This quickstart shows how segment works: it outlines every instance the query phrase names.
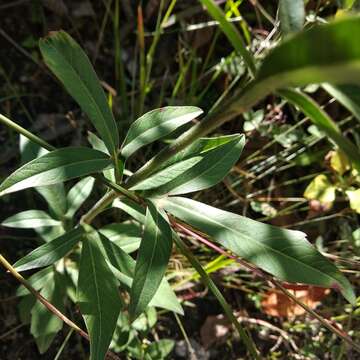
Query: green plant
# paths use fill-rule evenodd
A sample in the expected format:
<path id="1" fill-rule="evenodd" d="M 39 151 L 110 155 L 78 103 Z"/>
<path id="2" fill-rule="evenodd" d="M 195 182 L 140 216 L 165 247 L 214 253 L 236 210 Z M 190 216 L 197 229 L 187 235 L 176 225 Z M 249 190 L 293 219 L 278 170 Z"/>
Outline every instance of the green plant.
<path id="1" fill-rule="evenodd" d="M 92 66 L 78 44 L 66 32 L 57 32 L 40 41 L 40 48 L 46 63 L 87 115 L 100 136 L 91 135 L 89 141 L 94 148 L 81 147 L 56 149 L 1 114 L 0 120 L 30 140 L 30 148 L 34 143 L 49 151 L 27 162 L 4 180 L 0 186 L 0 196 L 35 186 L 49 204 L 49 214 L 33 209 L 7 218 L 2 225 L 16 227 L 35 227 L 46 242 L 11 266 L 2 256 L 0 261 L 26 287 L 18 290 L 24 297 L 23 309 L 32 308 L 32 333 L 36 337 L 40 350 L 45 350 L 64 321 L 87 338 L 85 333 L 61 313 L 65 296 L 78 304 L 89 334 L 91 359 L 102 359 L 106 356 L 115 357 L 108 350 L 115 330 L 128 309 L 129 319 L 125 321 L 128 335 L 140 315 L 152 305 L 182 314 L 182 308 L 164 276 L 174 243 L 199 273 L 221 304 L 226 314 L 234 324 L 252 357 L 259 358 L 255 345 L 237 320 L 220 292 L 177 233 L 182 228 L 200 237 L 211 246 L 215 246 L 207 236 L 241 259 L 244 264 L 291 296 L 272 275 L 283 281 L 304 283 L 338 289 L 350 303 L 355 303 L 355 295 L 350 284 L 340 271 L 308 242 L 304 233 L 271 226 L 179 196 L 211 187 L 223 179 L 239 158 L 245 142 L 242 134 L 208 138 L 203 137 L 222 124 L 249 109 L 266 96 L 275 92 L 297 105 L 346 153 L 356 169 L 359 163 L 359 153 L 356 146 L 341 134 L 317 106 L 298 90 L 280 90 L 285 87 L 295 87 L 318 82 L 359 82 L 360 47 L 354 34 L 360 35 L 360 18 L 354 17 L 311 29 L 288 38 L 269 53 L 257 71 L 254 59 L 242 42 L 236 42 L 240 35 L 230 26 L 224 30 L 249 68 L 246 84 L 234 97 L 228 100 L 226 111 L 209 115 L 186 131 L 133 174 L 126 167 L 126 160 L 142 147 L 183 128 L 202 113 L 200 109 L 190 106 L 160 108 L 147 113 L 132 123 L 121 146 L 117 125 Z M 130 214 L 131 221 L 98 229 L 91 225 L 95 217 L 111 206 Z M 76 213 L 91 191 L 94 182 L 89 175 L 108 188 L 103 197 L 77 222 Z M 307 310 L 359 351 L 358 346 L 348 337 L 307 308 Z M 224 15 L 210 0 L 202 1 L 218 21 L 223 24 Z M 19 271 L 44 268 L 25 281 Z M 85 176 L 66 193 L 63 182 Z M 58 317 L 44 311 L 28 291 Z M 137 251 L 136 261 L 126 252 Z M 129 305 L 124 295 L 126 291 L 131 295 Z M 26 145 L 22 153 L 28 157 L 29 151 Z"/>

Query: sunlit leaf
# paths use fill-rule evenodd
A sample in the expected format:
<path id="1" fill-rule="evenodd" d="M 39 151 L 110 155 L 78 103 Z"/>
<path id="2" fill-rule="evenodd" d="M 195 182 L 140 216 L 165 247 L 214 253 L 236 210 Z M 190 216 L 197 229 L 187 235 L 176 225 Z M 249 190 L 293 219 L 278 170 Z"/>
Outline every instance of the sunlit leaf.
<path id="1" fill-rule="evenodd" d="M 82 227 L 78 227 L 51 241 L 42 245 L 34 250 L 24 257 L 19 260 L 13 265 L 17 271 L 23 271 L 37 268 L 47 266 L 54 263 L 58 260 L 62 258 L 73 249 L 75 245 L 79 242 L 84 233 Z"/>
<path id="2" fill-rule="evenodd" d="M 40 227 L 49 227 L 61 225 L 60 221 L 52 218 L 45 212 L 41 210 L 28 210 L 16 214 L 11 216 L 3 221 L 1 225 L 3 226 L 15 228 L 31 228 L 29 229 Z"/>
<path id="3" fill-rule="evenodd" d="M 358 190 L 347 190 L 346 193 L 350 201 L 350 207 L 358 213 L 360 213 L 360 189 L 356 189 Z"/>
<path id="4" fill-rule="evenodd" d="M 199 116 L 203 111 L 197 107 L 189 106 L 169 106 L 150 111 L 139 118 L 131 125 L 127 135 L 122 146 L 121 154 L 125 157 L 128 157 L 140 148 L 161 138 L 169 134 L 179 127 L 189 122 Z"/>
<path id="5" fill-rule="evenodd" d="M 68 209 L 65 216 L 71 217 L 73 216 L 90 195 L 93 188 L 94 182 L 94 178 L 86 177 L 73 186 L 70 190 L 67 195 L 67 199 Z"/>
<path id="6" fill-rule="evenodd" d="M 179 161 L 172 164 L 168 167 L 153 175 L 138 184 L 131 189 L 136 190 L 145 190 L 154 189 L 151 194 L 157 196 L 167 194 L 171 195 L 188 193 L 205 189 L 210 187 L 221 181 L 228 173 L 239 158 L 245 142 L 244 136 L 236 134 L 228 137 L 228 141 L 206 151 L 195 152 L 185 157 L 178 157 Z"/>
<path id="7" fill-rule="evenodd" d="M 99 172 L 110 165 L 111 161 L 106 154 L 89 148 L 79 147 L 70 147 L 56 150 L 30 161 L 18 169 L 3 181 L 0 187 L 0 195 L 6 194 L 32 187 L 48 185 L 59 183 L 82 176 L 88 175 L 95 172 Z"/>
<path id="8" fill-rule="evenodd" d="M 173 197 L 159 200 L 158 206 L 162 206 L 173 215 L 211 237 L 230 251 L 252 263 L 282 280 L 290 282 L 297 282 L 339 289 L 349 302 L 354 303 L 356 298 L 349 282 L 334 265 L 316 250 L 306 239 L 306 235 L 299 231 L 288 230 L 262 223 L 225 211 L 220 210 L 196 201 L 179 197 Z"/>
<path id="9" fill-rule="evenodd" d="M 304 197 L 309 200 L 317 200 L 324 204 L 332 204 L 335 199 L 336 193 L 335 195 L 336 188 L 329 180 L 326 175 L 320 174 L 314 178 L 306 188 L 304 193 Z"/>
<path id="10" fill-rule="evenodd" d="M 338 149 L 338 150 L 332 152 L 331 154 L 330 161 L 330 167 L 340 175 L 342 175 L 346 172 L 351 169 L 351 165 L 347 157 L 344 153 L 344 152 Z"/>

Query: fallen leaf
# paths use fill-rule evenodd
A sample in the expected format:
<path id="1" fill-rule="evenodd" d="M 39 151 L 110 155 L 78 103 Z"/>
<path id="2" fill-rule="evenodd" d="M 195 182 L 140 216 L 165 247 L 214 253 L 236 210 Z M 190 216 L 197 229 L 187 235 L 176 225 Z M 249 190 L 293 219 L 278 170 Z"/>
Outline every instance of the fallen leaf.
<path id="1" fill-rule="evenodd" d="M 263 297 L 261 304 L 262 311 L 268 315 L 278 317 L 282 317 L 291 318 L 302 315 L 306 312 L 302 307 L 298 305 L 283 293 L 275 289 L 270 289 Z M 320 304 L 322 299 L 330 293 L 330 289 L 326 288 L 304 285 L 298 285 L 288 284 L 283 287 L 285 287 L 302 302 L 312 309 L 314 309 Z"/>

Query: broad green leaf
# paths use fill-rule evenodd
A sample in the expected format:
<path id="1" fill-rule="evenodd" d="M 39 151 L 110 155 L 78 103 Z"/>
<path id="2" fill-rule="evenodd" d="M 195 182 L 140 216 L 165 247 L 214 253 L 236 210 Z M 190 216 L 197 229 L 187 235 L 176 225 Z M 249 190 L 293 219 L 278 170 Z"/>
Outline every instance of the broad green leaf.
<path id="1" fill-rule="evenodd" d="M 27 228 L 48 227 L 57 226 L 61 224 L 60 221 L 52 218 L 45 212 L 41 210 L 28 210 L 16 214 L 4 220 L 1 225 L 3 226 L 15 228 Z"/>
<path id="2" fill-rule="evenodd" d="M 84 233 L 84 232 L 82 227 L 78 227 L 51 241 L 42 245 L 34 250 L 24 257 L 19 260 L 13 265 L 17 271 L 23 271 L 33 269 L 50 265 L 62 258 L 73 249 L 73 248 L 80 240 Z"/>
<path id="3" fill-rule="evenodd" d="M 137 223 L 128 221 L 121 223 L 114 223 L 106 225 L 98 231 L 108 239 L 113 242 L 124 251 L 127 253 L 130 253 L 138 249 L 140 245 L 142 233 L 142 227 Z"/>
<path id="4" fill-rule="evenodd" d="M 54 268 L 51 266 L 48 267 L 43 269 L 39 271 L 38 271 L 27 279 L 27 281 L 31 286 L 37 290 L 39 290 L 52 278 L 53 274 L 52 275 Z M 16 296 L 23 296 L 28 295 L 31 293 L 22 285 L 17 289 Z"/>
<path id="5" fill-rule="evenodd" d="M 57 333 L 62 329 L 63 323 L 61 319 L 54 315 L 41 303 L 37 300 L 31 311 L 31 333 L 34 337 L 40 353 L 43 354 L 48 349 Z M 64 291 L 59 280 L 60 275 L 55 272 L 52 272 L 52 278 L 45 284 L 40 293 L 44 297 L 53 305 L 62 312 L 64 309 Z"/>
<path id="6" fill-rule="evenodd" d="M 130 301 L 129 310 L 130 318 L 135 319 L 143 312 L 148 305 L 155 294 L 165 274 L 172 249 L 172 238 L 171 229 L 168 223 L 156 209 L 150 201 L 147 207 L 143 238 L 141 242 L 137 257 L 134 277 L 130 293 Z"/>
<path id="7" fill-rule="evenodd" d="M 182 194 L 202 190 L 210 187 L 221 181 L 227 174 L 239 158 L 245 143 L 245 139 L 243 135 L 232 135 L 234 136 L 228 137 L 229 141 L 207 151 L 192 154 L 187 158 L 175 163 L 155 174 L 131 188 L 133 190 L 145 190 L 154 189 L 151 194 L 157 196 L 167 194 L 171 195 Z"/>
<path id="8" fill-rule="evenodd" d="M 336 187 L 329 180 L 326 175 L 320 174 L 314 178 L 306 188 L 304 193 L 304 197 L 309 200 L 317 200 L 324 204 L 331 204 L 335 201 L 335 196 Z"/>
<path id="9" fill-rule="evenodd" d="M 203 111 L 197 107 L 189 106 L 169 106 L 150 111 L 139 118 L 132 124 L 122 145 L 121 154 L 127 158 L 140 148 L 161 138 L 169 134 L 179 127 L 189 122 L 199 116 Z"/>
<path id="10" fill-rule="evenodd" d="M 357 190 L 347 190 L 346 193 L 347 197 L 349 198 L 350 204 L 351 209 L 355 210 L 358 213 L 360 213 L 360 189 L 355 189 Z"/>
<path id="11" fill-rule="evenodd" d="M 281 30 L 284 35 L 300 31 L 303 27 L 305 20 L 305 11 L 304 0 L 280 0 L 279 5 L 279 10 L 280 24 Z"/>
<path id="12" fill-rule="evenodd" d="M 335 99 L 340 103 L 347 109 L 360 121 L 360 86 L 356 85 L 341 85 L 335 86 L 328 84 L 323 84 L 322 87 Z"/>
<path id="13" fill-rule="evenodd" d="M 64 149 L 55 150 L 31 161 L 18 169 L 2 182 L 0 186 L 0 196 L 6 194 L 32 187 L 56 184 L 78 177 L 88 175 L 95 172 L 99 172 L 110 165 L 111 161 L 106 154 L 89 148 L 79 147 L 69 147 Z"/>
<path id="14" fill-rule="evenodd" d="M 26 294 L 28 295 L 23 296 L 19 302 L 18 305 L 18 310 L 20 319 L 23 324 L 30 324 L 31 320 L 31 311 L 36 302 L 36 300 L 35 296 L 31 294 Z"/>
<path id="15" fill-rule="evenodd" d="M 221 9 L 214 0 L 200 0 L 203 5 L 214 19 L 219 22 L 219 26 L 230 42 L 238 54 L 242 56 L 245 62 L 250 69 L 253 74 L 255 74 L 256 70 L 251 54 L 247 50 L 244 42 L 236 27 L 227 19 L 225 15 Z"/>
<path id="16" fill-rule="evenodd" d="M 299 231 L 288 230 L 262 223 L 225 211 L 220 210 L 196 201 L 179 197 L 172 197 L 158 201 L 166 210 L 181 220 L 213 238 L 227 249 L 280 279 L 289 282 L 297 282 L 339 289 L 349 302 L 354 303 L 356 298 L 349 282 L 334 265 L 316 250 L 306 239 L 306 235 Z"/>
<path id="17" fill-rule="evenodd" d="M 94 182 L 94 178 L 86 177 L 73 186 L 70 190 L 67 195 L 67 200 L 68 208 L 66 213 L 66 217 L 72 218 L 77 211 L 90 195 L 93 188 Z"/>
<path id="18" fill-rule="evenodd" d="M 109 152 L 114 156 L 119 146 L 119 136 L 117 126 L 112 113 L 108 105 L 106 97 L 95 72 L 88 58 L 82 49 L 70 35 L 63 31 L 57 31 L 40 40 L 40 49 L 45 62 L 51 70 L 62 83 L 71 96 L 75 99 L 82 109 L 85 112 L 104 141 Z"/>
<path id="19" fill-rule="evenodd" d="M 136 265 L 135 260 L 118 246 L 101 234 L 101 241 L 104 253 L 109 262 L 114 273 L 121 283 L 125 285 L 127 289 L 131 289 Z M 174 292 L 165 277 L 163 279 L 154 296 L 148 306 L 159 307 L 183 315 L 183 310 Z"/>
<path id="20" fill-rule="evenodd" d="M 315 26 L 308 30 L 299 33 L 293 36 L 276 47 L 266 56 L 259 70 L 257 80 L 257 86 L 268 88 L 269 92 L 275 89 L 291 86 L 299 86 L 314 83 L 328 82 L 333 83 L 355 83 L 360 81 L 360 73 L 359 69 L 360 61 L 360 44 L 357 40 L 360 35 L 360 17 L 345 17 L 347 18 L 324 25 Z"/>
<path id="21" fill-rule="evenodd" d="M 287 89 L 279 91 L 279 94 L 287 100 L 297 106 L 304 114 L 308 116 L 311 121 L 333 141 L 334 141 L 339 148 L 344 152 L 353 163 L 356 168 L 360 170 L 360 156 L 359 149 L 349 140 L 345 136 L 344 137 L 334 121 L 330 118 L 328 114 L 319 107 L 317 103 L 308 96 L 296 90 Z"/>
<path id="22" fill-rule="evenodd" d="M 100 238 L 98 234 L 95 230 L 88 231 L 82 244 L 83 246 L 81 256 L 78 283 L 78 301 L 90 338 L 90 360 L 103 360 L 110 344 L 116 325 L 121 306 L 121 301 L 118 289 L 117 281 L 112 272 L 107 264 L 100 247 Z"/>
<path id="23" fill-rule="evenodd" d="M 67 206 L 67 202 L 64 185 L 61 183 L 57 184 L 53 184 L 53 185 L 37 187 L 36 189 L 46 201 L 49 207 L 50 212 L 59 219 L 62 219 L 66 212 Z"/>
<path id="24" fill-rule="evenodd" d="M 34 228 L 35 232 L 46 242 L 47 242 L 51 241 L 64 234 L 65 232 L 63 225 L 62 224 L 58 226 L 48 227 L 42 227 Z"/>

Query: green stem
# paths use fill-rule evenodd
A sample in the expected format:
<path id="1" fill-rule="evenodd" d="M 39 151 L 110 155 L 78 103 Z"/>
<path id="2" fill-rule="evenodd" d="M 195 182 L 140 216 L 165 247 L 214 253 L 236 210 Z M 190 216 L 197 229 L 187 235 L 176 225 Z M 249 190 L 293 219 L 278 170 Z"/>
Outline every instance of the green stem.
<path id="1" fill-rule="evenodd" d="M 33 142 L 50 151 L 52 151 L 56 149 L 56 148 L 27 130 L 22 127 L 5 116 L 1 114 L 0 115 L 0 122 L 9 127 L 13 129 L 19 133 L 23 135 Z"/>
<path id="2" fill-rule="evenodd" d="M 219 302 L 228 318 L 235 327 L 238 332 L 240 337 L 246 346 L 252 358 L 259 360 L 261 359 L 259 355 L 255 345 L 253 341 L 246 331 L 241 325 L 233 313 L 231 308 L 224 298 L 222 294 L 213 281 L 208 275 L 191 251 L 189 251 L 186 245 L 175 232 L 173 232 L 174 236 L 173 236 L 175 244 L 183 254 L 189 261 L 193 267 L 200 275 L 204 284 L 208 287 Z"/>

